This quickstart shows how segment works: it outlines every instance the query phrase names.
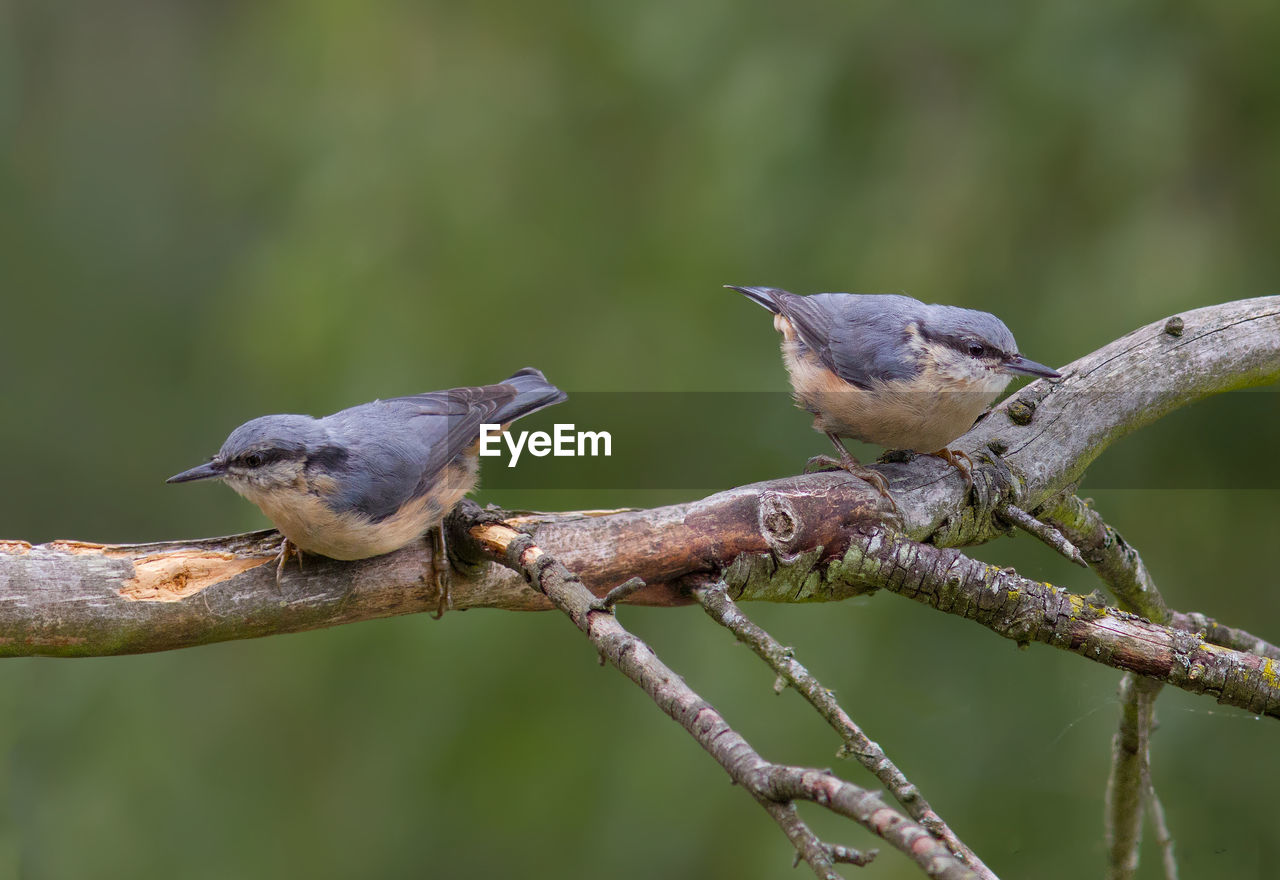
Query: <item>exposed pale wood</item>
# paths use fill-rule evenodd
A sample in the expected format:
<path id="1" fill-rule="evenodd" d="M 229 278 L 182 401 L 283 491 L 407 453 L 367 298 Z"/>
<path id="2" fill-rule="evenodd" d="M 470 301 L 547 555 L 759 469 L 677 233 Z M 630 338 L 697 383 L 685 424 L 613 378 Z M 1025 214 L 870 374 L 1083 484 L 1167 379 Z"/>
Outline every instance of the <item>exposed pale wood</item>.
<path id="1" fill-rule="evenodd" d="M 67 540 L 33 546 L 16 540 L 0 541 L 0 655 L 96 655 L 143 652 L 327 626 L 373 618 L 435 609 L 427 545 L 352 564 L 307 557 L 301 574 L 292 563 L 279 586 L 270 565 L 279 537 L 272 531 L 222 538 L 143 545 L 102 545 Z M 1110 442 L 1176 408 L 1217 392 L 1280 379 L 1280 296 L 1221 304 L 1182 314 L 1180 335 L 1166 332 L 1166 320 L 1155 322 L 1063 368 L 1066 379 L 1057 385 L 1035 382 L 1000 405 L 954 446 L 972 455 L 981 502 L 970 504 L 957 471 L 932 457 L 874 466 L 889 477 L 907 536 L 950 547 L 982 542 L 1001 533 L 993 511 L 1010 496 L 1031 512 L 1073 484 Z M 827 562 L 840 556 L 861 524 L 894 522 L 894 514 L 867 485 L 843 473 L 801 476 L 741 487 L 685 504 L 639 511 L 526 515 L 519 522 L 598 594 L 636 575 L 650 585 L 627 601 L 671 605 L 687 601 L 686 579 L 731 569 L 743 600 L 822 601 L 843 598 L 863 588 L 854 583 L 825 578 Z M 452 607 L 529 610 L 549 607 L 517 574 L 493 565 L 478 565 L 453 577 Z M 999 461 L 988 450 L 993 446 L 1007 450 Z"/>

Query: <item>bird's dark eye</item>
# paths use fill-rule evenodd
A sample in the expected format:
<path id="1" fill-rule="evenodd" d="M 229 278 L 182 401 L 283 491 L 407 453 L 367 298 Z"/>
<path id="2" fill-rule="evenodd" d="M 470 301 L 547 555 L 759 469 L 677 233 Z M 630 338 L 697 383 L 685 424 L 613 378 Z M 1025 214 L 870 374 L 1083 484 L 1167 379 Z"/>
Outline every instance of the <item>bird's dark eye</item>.
<path id="1" fill-rule="evenodd" d="M 971 356 L 976 357 L 981 357 L 986 353 L 983 345 L 974 342 L 968 344 L 968 351 Z"/>
<path id="2" fill-rule="evenodd" d="M 242 461 L 244 465 L 250 468 L 256 468 L 261 466 L 265 460 L 265 456 L 259 452 L 252 452 L 243 456 Z"/>

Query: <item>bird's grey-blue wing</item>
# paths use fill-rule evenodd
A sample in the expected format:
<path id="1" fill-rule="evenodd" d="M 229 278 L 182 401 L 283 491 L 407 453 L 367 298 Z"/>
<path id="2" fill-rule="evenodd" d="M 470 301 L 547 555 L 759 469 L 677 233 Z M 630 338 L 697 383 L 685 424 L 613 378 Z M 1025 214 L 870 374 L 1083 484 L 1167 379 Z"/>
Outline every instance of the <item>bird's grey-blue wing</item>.
<path id="1" fill-rule="evenodd" d="M 912 378 L 919 368 L 903 356 L 908 334 L 907 328 L 924 305 L 909 297 L 894 295 L 864 295 L 836 293 L 804 296 L 791 294 L 777 298 L 781 313 L 791 322 L 803 344 L 817 356 L 825 366 L 846 382 L 864 389 L 881 382 Z"/>
<path id="2" fill-rule="evenodd" d="M 348 453 L 342 468 L 341 489 L 327 501 L 338 511 L 357 512 L 376 522 L 394 515 L 406 502 L 425 493 L 437 481 L 443 469 L 478 438 L 480 426 L 514 398 L 517 390 L 507 385 L 459 388 L 373 402 L 336 413 L 322 420 Z"/>

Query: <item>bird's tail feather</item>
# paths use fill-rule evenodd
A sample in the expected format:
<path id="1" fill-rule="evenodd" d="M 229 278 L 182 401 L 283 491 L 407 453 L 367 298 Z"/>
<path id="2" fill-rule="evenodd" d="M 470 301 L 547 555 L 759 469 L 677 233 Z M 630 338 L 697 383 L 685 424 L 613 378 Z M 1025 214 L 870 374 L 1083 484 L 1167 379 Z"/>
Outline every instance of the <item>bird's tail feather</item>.
<path id="1" fill-rule="evenodd" d="M 518 371 L 501 383 L 516 388 L 516 395 L 511 401 L 501 406 L 491 417 L 493 422 L 506 424 L 549 406 L 562 402 L 567 399 L 567 394 L 549 382 L 541 371 L 531 367 L 527 367 Z"/>
<path id="2" fill-rule="evenodd" d="M 748 287 L 732 285 L 725 285 L 725 287 L 739 292 L 776 315 L 780 313 L 780 308 L 777 295 L 787 293 L 780 289 L 765 287 Z"/>

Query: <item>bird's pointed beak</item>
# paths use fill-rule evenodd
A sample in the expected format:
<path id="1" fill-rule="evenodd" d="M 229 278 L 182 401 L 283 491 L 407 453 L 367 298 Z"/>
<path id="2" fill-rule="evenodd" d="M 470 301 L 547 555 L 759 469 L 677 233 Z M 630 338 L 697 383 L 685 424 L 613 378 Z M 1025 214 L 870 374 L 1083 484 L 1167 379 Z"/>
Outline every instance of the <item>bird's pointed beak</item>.
<path id="1" fill-rule="evenodd" d="M 225 473 L 227 467 L 216 459 L 175 475 L 167 479 L 165 483 L 177 483 L 222 477 Z"/>
<path id="2" fill-rule="evenodd" d="M 1005 372 L 1035 377 L 1054 379 L 1061 378 L 1061 374 L 1051 368 L 1018 355 L 1014 355 L 1001 363 L 1001 369 Z"/>

